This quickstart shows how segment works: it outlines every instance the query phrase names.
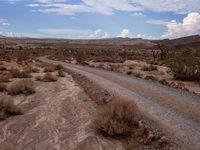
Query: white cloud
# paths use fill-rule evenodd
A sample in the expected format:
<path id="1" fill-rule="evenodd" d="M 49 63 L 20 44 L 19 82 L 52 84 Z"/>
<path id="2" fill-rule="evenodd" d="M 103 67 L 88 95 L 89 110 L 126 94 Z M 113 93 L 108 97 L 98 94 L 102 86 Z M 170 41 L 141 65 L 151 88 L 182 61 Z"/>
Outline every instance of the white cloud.
<path id="1" fill-rule="evenodd" d="M 67 29 L 40 29 L 38 30 L 39 32 L 47 34 L 47 36 L 54 37 L 58 36 L 60 37 L 67 38 L 71 39 L 70 38 L 78 39 L 76 38 L 85 39 L 93 39 L 106 38 L 110 37 L 109 33 L 102 30 L 103 29 L 91 30 L 74 29 L 69 29 L 65 28 Z"/>
<path id="2" fill-rule="evenodd" d="M 139 12 L 136 12 L 131 15 L 133 16 L 140 17 L 144 17 L 145 15 L 143 13 Z"/>
<path id="3" fill-rule="evenodd" d="M 147 20 L 147 23 L 155 25 L 166 25 L 170 22 L 166 20 L 162 20 L 150 19 L 151 20 Z"/>
<path id="4" fill-rule="evenodd" d="M 196 12 L 200 12 L 200 1 L 198 0 L 132 0 L 132 2 L 139 4 L 145 11 L 145 9 L 150 10 L 156 12 L 172 12 L 180 14 L 185 14 L 190 13 L 195 11 Z"/>
<path id="5" fill-rule="evenodd" d="M 68 0 L 35 0 L 35 3 L 29 4 L 26 6 L 33 7 L 39 7 L 35 10 L 37 11 L 44 12 L 53 12 L 62 15 L 73 15 L 76 13 L 90 12 L 94 12 L 106 15 L 112 15 L 115 11 L 119 11 L 136 12 L 132 15 L 136 16 L 140 16 L 144 15 L 141 12 L 141 11 L 148 10 L 156 12 L 172 12 L 180 14 L 185 14 L 193 12 L 200 12 L 200 1 L 198 0 L 145 0 L 81 0 L 81 2 L 75 4 L 71 4 Z M 12 1 L 17 1 L 15 0 L 9 0 Z M 138 13 L 139 10 L 140 12 Z"/>
<path id="6" fill-rule="evenodd" d="M 130 29 L 123 29 L 121 33 L 118 35 L 116 36 L 119 37 L 125 38 L 128 37 L 133 37 L 132 33 L 128 30 Z"/>
<path id="7" fill-rule="evenodd" d="M 4 19 L 0 19 L 0 27 L 3 27 L 11 25 Z"/>
<path id="8" fill-rule="evenodd" d="M 99 29 L 95 30 L 91 35 L 90 33 L 89 38 L 93 39 L 106 38 L 110 37 L 109 33 L 102 30 L 102 29 Z"/>
<path id="9" fill-rule="evenodd" d="M 73 15 L 76 13 L 89 12 L 93 12 L 100 13 L 106 15 L 111 15 L 113 14 L 115 10 L 122 11 L 127 11 L 131 12 L 132 11 L 136 11 L 141 10 L 141 8 L 137 6 L 132 5 L 130 2 L 130 0 L 81 0 L 83 1 L 79 4 L 71 4 L 67 2 L 64 1 L 66 0 L 37 0 L 37 3 L 28 4 L 27 6 L 32 7 L 39 8 L 35 10 L 41 12 L 51 12 L 56 13 L 62 15 Z"/>
<path id="10" fill-rule="evenodd" d="M 62 2 L 66 2 L 66 0 L 36 0 L 36 2 L 43 3 L 50 3 L 57 2 L 55 3 Z"/>
<path id="11" fill-rule="evenodd" d="M 180 22 L 175 21 L 177 20 L 173 20 L 166 25 L 167 29 L 167 31 L 161 36 L 164 38 L 176 38 L 186 36 L 197 34 L 200 34 L 200 13 L 196 13 L 198 12 L 194 13 L 190 13 L 184 18 L 182 23 Z"/>
<path id="12" fill-rule="evenodd" d="M 62 35 L 65 34 L 63 35 L 68 34 L 82 34 L 90 32 L 90 30 L 86 30 L 74 29 L 40 29 L 37 31 L 43 32 L 41 33 L 52 34 L 57 34 Z"/>
<path id="13" fill-rule="evenodd" d="M 14 4 L 22 0 L 8 0 L 9 5 L 10 4 Z"/>
<path id="14" fill-rule="evenodd" d="M 123 11 L 129 11 L 129 12 L 141 10 L 141 8 L 132 4 L 130 1 L 131 0 L 82 0 L 85 4 L 91 7 L 94 12 L 102 13 L 103 14 L 108 15 L 112 15 L 114 10 Z"/>
<path id="15" fill-rule="evenodd" d="M 40 7 L 45 7 L 37 10 L 37 11 L 45 13 L 56 13 L 60 15 L 74 15 L 76 13 L 85 12 L 89 12 L 91 11 L 89 7 L 82 5 L 78 5 L 62 4 L 49 4 L 45 5 L 40 5 Z"/>

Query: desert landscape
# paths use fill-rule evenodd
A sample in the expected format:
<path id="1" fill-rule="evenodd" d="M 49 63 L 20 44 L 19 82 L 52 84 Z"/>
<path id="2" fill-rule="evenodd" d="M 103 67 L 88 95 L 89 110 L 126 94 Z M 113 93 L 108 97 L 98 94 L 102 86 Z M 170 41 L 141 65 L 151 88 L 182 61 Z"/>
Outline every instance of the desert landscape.
<path id="1" fill-rule="evenodd" d="M 198 149 L 199 145 L 199 141 L 198 125 L 200 118 L 199 105 L 200 83 L 199 85 L 200 73 L 199 69 L 200 48 L 200 36 L 193 36 L 169 41 L 155 41 L 139 39 L 129 39 L 81 40 L 70 40 L 15 38 L 10 38 L 4 37 L 0 38 L 1 55 L 0 70 L 0 111 L 0 124 L 1 128 L 0 133 L 1 140 L 0 149 L 4 150 L 15 149 L 131 149 L 148 149 L 152 150 L 159 149 L 167 150 L 180 149 Z M 185 41 L 190 41 L 185 45 Z"/>
<path id="2" fill-rule="evenodd" d="M 200 0 L 0 0 L 0 150 L 200 150 Z"/>

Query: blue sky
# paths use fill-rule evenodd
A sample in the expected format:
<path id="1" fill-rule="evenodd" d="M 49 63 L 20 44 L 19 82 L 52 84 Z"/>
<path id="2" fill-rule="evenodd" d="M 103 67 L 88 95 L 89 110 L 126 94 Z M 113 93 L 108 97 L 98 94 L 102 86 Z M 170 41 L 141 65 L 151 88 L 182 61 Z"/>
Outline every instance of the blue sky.
<path id="1" fill-rule="evenodd" d="M 146 39 L 172 38 L 176 38 L 189 35 L 200 34 L 200 0 L 0 0 L 0 34 L 8 36 L 38 37 L 43 38 L 43 37 L 77 39 L 82 38 L 89 39 L 116 37 L 147 38 Z"/>

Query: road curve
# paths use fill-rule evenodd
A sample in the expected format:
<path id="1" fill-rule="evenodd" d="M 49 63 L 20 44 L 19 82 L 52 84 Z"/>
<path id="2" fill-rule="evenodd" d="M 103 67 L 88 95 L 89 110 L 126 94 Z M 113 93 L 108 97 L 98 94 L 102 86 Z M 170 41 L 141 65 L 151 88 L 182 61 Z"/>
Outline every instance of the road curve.
<path id="1" fill-rule="evenodd" d="M 45 57 L 39 57 L 38 59 L 44 62 L 54 64 L 61 64 L 66 68 L 78 73 L 84 75 L 96 83 L 113 93 L 129 99 L 134 99 L 140 110 L 143 115 L 147 117 L 161 129 L 163 130 L 172 137 L 172 139 L 176 140 L 181 150 L 200 150 L 200 96 L 184 91 L 177 89 L 172 88 L 148 81 L 131 76 L 129 76 L 119 73 L 104 70 L 100 69 L 92 68 L 85 66 L 69 64 L 64 62 L 50 60 Z"/>

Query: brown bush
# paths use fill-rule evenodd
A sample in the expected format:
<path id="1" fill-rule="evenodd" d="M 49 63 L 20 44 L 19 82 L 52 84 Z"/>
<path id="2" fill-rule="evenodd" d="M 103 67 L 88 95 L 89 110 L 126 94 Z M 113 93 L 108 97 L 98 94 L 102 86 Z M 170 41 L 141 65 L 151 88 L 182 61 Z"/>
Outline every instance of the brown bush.
<path id="1" fill-rule="evenodd" d="M 6 67 L 0 66 L 0 71 L 6 71 L 8 69 Z"/>
<path id="2" fill-rule="evenodd" d="M 57 76 L 61 77 L 65 77 L 65 73 L 61 70 L 58 70 L 58 72 Z"/>
<path id="3" fill-rule="evenodd" d="M 54 82 L 58 80 L 58 78 L 54 75 L 50 73 L 46 73 L 43 77 L 39 76 L 36 77 L 37 82 L 38 81 L 49 82 Z"/>
<path id="4" fill-rule="evenodd" d="M 30 72 L 24 71 L 20 71 L 19 69 L 15 69 L 13 68 L 11 69 L 10 70 L 11 75 L 12 74 L 14 78 L 29 78 L 32 76 L 28 73 Z"/>
<path id="5" fill-rule="evenodd" d="M 0 92 L 6 91 L 6 87 L 7 87 L 5 83 L 1 83 L 0 81 Z"/>
<path id="6" fill-rule="evenodd" d="M 10 96 L 6 95 L 1 95 L 0 98 L 0 120 L 4 119 L 9 116 L 12 115 L 18 115 L 22 114 L 22 109 L 19 107 L 15 105 L 14 104 L 13 100 Z"/>
<path id="7" fill-rule="evenodd" d="M 7 76 L 1 75 L 0 76 L 0 82 L 10 82 L 10 80 Z"/>
<path id="8" fill-rule="evenodd" d="M 31 66 L 28 66 L 25 68 L 26 72 L 31 73 L 39 73 L 40 71 L 40 70 Z"/>
<path id="9" fill-rule="evenodd" d="M 135 103 L 131 101 L 121 101 L 117 99 L 114 99 L 114 100 L 101 108 L 99 112 L 98 112 L 95 120 L 94 123 L 95 128 L 107 135 L 113 136 L 118 135 L 123 135 L 127 136 L 130 135 L 133 130 L 136 126 L 138 126 L 139 117 L 138 116 L 138 112 Z"/>
<path id="10" fill-rule="evenodd" d="M 8 86 L 7 90 L 8 94 L 13 95 L 24 94 L 28 94 L 26 95 L 30 94 L 33 94 L 35 91 L 34 84 L 32 80 L 30 79 L 27 79 L 23 80 L 19 80 L 15 81 Z"/>
<path id="11" fill-rule="evenodd" d="M 49 66 L 51 65 L 47 66 L 44 68 L 44 72 L 54 72 L 55 71 L 55 67 L 53 66 Z"/>
<path id="12" fill-rule="evenodd" d="M 144 65 L 146 66 L 143 66 L 142 70 L 145 71 L 157 71 L 158 70 L 156 66 L 152 65 L 148 66 Z"/>
<path id="13" fill-rule="evenodd" d="M 132 73 L 132 71 L 127 71 L 126 73 L 127 75 L 131 75 Z"/>
<path id="14" fill-rule="evenodd" d="M 55 69 L 58 70 L 63 70 L 65 68 L 60 64 L 58 65 L 56 65 Z"/>
<path id="15" fill-rule="evenodd" d="M 170 60 L 171 61 L 169 66 L 174 74 L 174 78 L 178 80 L 198 81 L 200 81 L 200 50 L 187 49 L 180 52 L 173 56 L 175 57 Z"/>

